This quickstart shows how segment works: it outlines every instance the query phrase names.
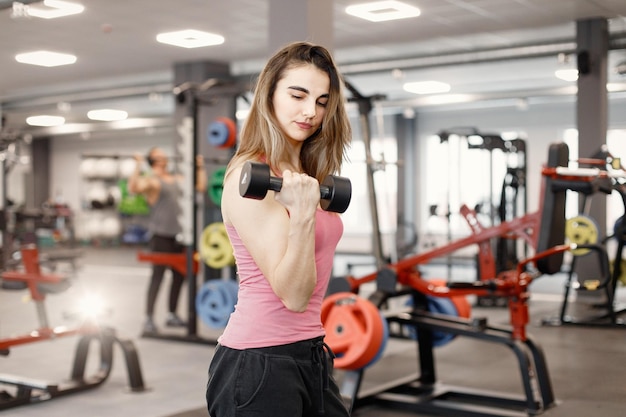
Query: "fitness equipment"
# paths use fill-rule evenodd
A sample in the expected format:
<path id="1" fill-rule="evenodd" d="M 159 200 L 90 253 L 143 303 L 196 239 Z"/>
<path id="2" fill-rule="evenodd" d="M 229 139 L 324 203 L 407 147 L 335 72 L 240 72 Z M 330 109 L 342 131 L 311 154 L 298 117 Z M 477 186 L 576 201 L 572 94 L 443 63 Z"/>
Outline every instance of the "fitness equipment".
<path id="1" fill-rule="evenodd" d="M 205 227 L 201 235 L 199 243 L 199 251 L 200 257 L 205 264 L 210 267 L 215 269 L 219 269 L 234 265 L 235 261 L 233 251 L 225 226 L 222 222 L 214 222 Z"/>
<path id="2" fill-rule="evenodd" d="M 117 216 L 112 216 L 110 215 L 105 217 L 102 221 L 101 230 L 101 234 L 103 238 L 109 239 L 113 239 L 119 236 L 122 231 L 122 224 L 120 220 Z"/>
<path id="3" fill-rule="evenodd" d="M 221 205 L 221 201 L 223 190 L 223 182 L 226 171 L 226 167 L 222 167 L 217 169 L 213 172 L 209 178 L 207 189 L 208 196 L 212 203 L 219 207 Z"/>
<path id="4" fill-rule="evenodd" d="M 369 120 L 369 116 L 373 107 L 372 103 L 386 98 L 384 95 L 363 96 L 351 83 L 344 81 L 346 87 L 352 95 L 348 100 L 356 103 L 358 107 L 360 124 L 367 162 L 366 166 L 367 172 L 366 178 L 367 182 L 368 198 L 371 219 L 372 235 L 372 248 L 377 267 L 382 268 L 388 261 L 383 253 L 382 240 L 378 210 L 378 206 L 374 181 L 375 164 L 370 162 L 373 161 L 371 153 L 371 132 Z"/>
<path id="5" fill-rule="evenodd" d="M 368 389 L 367 393 L 358 393 L 364 370 L 354 371 L 340 390 L 352 410 L 361 404 L 381 403 L 383 407 L 398 406 L 418 413 L 493 416 L 538 414 L 556 404 L 545 357 L 541 348 L 525 330 L 529 320 L 528 303 L 530 282 L 539 276 L 555 274 L 561 270 L 564 253 L 576 247 L 565 243 L 565 190 L 576 186 L 576 182 L 560 170 L 568 164 L 569 149 L 565 143 L 550 145 L 547 166 L 542 171 L 543 184 L 539 211 L 487 228 L 481 226 L 473 211 L 464 206 L 472 232 L 471 236 L 451 242 L 445 246 L 392 263 L 374 273 L 360 278 L 348 277 L 342 278 L 344 288 L 356 293 L 362 284 L 375 281 L 377 289 L 367 298 L 380 309 L 388 305 L 391 298 L 409 295 L 413 296 L 413 309 L 409 311 L 384 313 L 390 328 L 412 326 L 416 329 L 418 340 L 418 364 L 421 372 L 397 381 L 383 384 L 377 389 Z M 435 330 L 503 345 L 511 349 L 517 362 L 521 377 L 523 396 L 518 396 L 460 388 L 450 389 L 436 382 L 435 362 L 433 334 Z M 437 285 L 421 277 L 419 265 L 468 245 L 481 243 L 505 234 L 510 238 L 523 239 L 535 248 L 535 254 L 517 264 L 515 269 L 500 272 L 491 278 L 472 282 L 447 282 L 446 286 Z M 510 315 L 510 326 L 493 326 L 484 317 L 463 318 L 436 314 L 428 311 L 428 296 L 447 298 L 466 295 L 506 297 Z M 397 336 L 390 331 L 390 337 Z M 496 269 L 493 263 L 489 267 Z"/>
<path id="6" fill-rule="evenodd" d="M 262 200 L 266 195 L 268 190 L 279 192 L 282 187 L 282 179 L 277 177 L 270 176 L 270 167 L 266 164 L 247 161 L 242 168 L 239 185 L 239 192 L 242 197 Z M 323 210 L 334 212 L 343 213 L 348 208 L 351 198 L 351 183 L 349 179 L 332 175 L 328 175 L 320 185 L 321 202 L 320 203 Z"/>
<path id="7" fill-rule="evenodd" d="M 123 243 L 130 244 L 143 244 L 149 242 L 149 233 L 147 229 L 143 226 L 136 224 L 132 224 L 127 226 L 121 238 Z"/>
<path id="8" fill-rule="evenodd" d="M 135 158 L 124 157 L 119 160 L 118 164 L 119 168 L 118 167 L 120 177 L 124 179 L 131 177 L 135 170 L 137 166 L 137 162 Z"/>
<path id="9" fill-rule="evenodd" d="M 117 208 L 121 214 L 130 215 L 149 215 L 150 208 L 144 196 L 140 194 L 131 194 L 128 190 L 128 182 L 125 178 L 118 181 L 118 188 L 120 191 L 120 201 Z"/>
<path id="10" fill-rule="evenodd" d="M 577 245 L 592 245 L 598 243 L 599 231 L 596 222 L 590 217 L 586 215 L 579 215 L 566 220 L 565 227 L 565 237 L 570 242 Z M 592 251 L 586 248 L 578 248 L 571 251 L 576 256 L 581 256 L 589 253 Z"/>
<path id="11" fill-rule="evenodd" d="M 570 220 L 565 229 L 566 237 L 575 243 L 581 243 L 574 251 L 564 288 L 564 293 L 559 316 L 544 318 L 542 324 L 551 326 L 570 325 L 605 327 L 620 327 L 626 325 L 626 321 L 618 316 L 626 313 L 626 307 L 615 304 L 615 292 L 622 273 L 622 255 L 624 244 L 624 227 L 619 219 L 616 223 L 613 236 L 609 236 L 600 243 L 598 227 L 593 219 L 583 213 Z M 626 174 L 618 159 L 605 152 L 602 159 L 594 158 L 582 158 L 577 162 L 592 165 L 592 168 L 581 168 L 575 169 L 563 168 L 557 171 L 568 179 L 567 183 L 556 184 L 563 188 L 577 192 L 581 197 L 580 206 L 588 208 L 589 199 L 596 193 L 610 194 L 614 191 L 620 195 L 626 212 Z M 591 307 L 604 311 L 600 314 L 593 312 L 584 317 L 579 310 L 578 314 L 582 317 L 574 317 L 569 314 L 570 292 L 574 288 L 582 292 L 601 291 L 603 301 Z M 574 273 L 580 257 L 593 253 L 597 256 L 598 270 L 597 276 L 587 278 L 580 278 L 574 283 Z M 614 237 L 617 241 L 614 259 L 611 266 L 606 248 L 601 244 Z"/>
<path id="12" fill-rule="evenodd" d="M 137 260 L 141 262 L 147 262 L 156 265 L 161 265 L 171 267 L 185 276 L 188 272 L 187 255 L 184 253 L 148 252 L 139 251 L 137 254 Z M 195 275 L 199 269 L 199 264 L 196 256 L 194 254 L 192 265 L 192 269 L 190 272 Z"/>
<path id="13" fill-rule="evenodd" d="M 238 297 L 238 285 L 236 281 L 232 280 L 227 280 L 213 279 L 205 282 L 201 287 L 196 298 L 195 303 L 196 309 L 202 322 L 212 329 L 222 329 L 226 327 L 231 314 L 234 310 Z"/>
<path id="14" fill-rule="evenodd" d="M 203 118 L 199 115 L 200 106 L 220 106 L 215 112 L 234 113 L 234 99 L 243 89 L 229 80 L 211 78 L 201 83 L 185 82 L 174 87 L 173 91 L 177 103 L 176 130 L 178 134 L 175 145 L 176 155 L 170 158 L 175 161 L 184 180 L 180 188 L 181 192 L 178 201 L 182 213 L 178 218 L 182 228 L 180 243 L 185 247 L 184 256 L 186 265 L 185 274 L 187 285 L 187 324 L 185 334 L 149 333 L 146 337 L 187 342 L 217 344 L 217 339 L 205 338 L 198 335 L 198 316 L 195 302 L 199 288 L 195 265 L 200 259 L 199 252 L 199 236 L 200 218 L 213 220 L 218 214 L 207 213 L 207 208 L 212 212 L 219 211 L 196 198 L 197 180 L 195 173 L 196 155 L 203 154 L 199 145 L 206 143 L 199 133 L 199 126 Z M 227 165 L 235 150 L 231 148 L 225 149 L 212 148 L 211 157 L 204 157 L 204 162 L 210 164 Z M 203 267 L 204 278 L 224 272 Z M 201 207 L 205 213 L 200 213 Z"/>
<path id="15" fill-rule="evenodd" d="M 520 139 L 505 140 L 498 134 L 484 133 L 473 127 L 457 127 L 440 131 L 438 134 L 440 142 L 448 144 L 448 152 L 451 156 L 453 150 L 451 136 L 458 137 L 458 148 L 457 153 L 460 162 L 462 156 L 467 155 L 468 159 L 475 162 L 476 158 L 469 158 L 476 151 L 481 151 L 476 157 L 488 157 L 488 163 L 483 159 L 477 160 L 481 167 L 486 166 L 487 170 L 482 169 L 478 172 L 487 172 L 488 176 L 484 181 L 488 186 L 483 200 L 477 202 L 474 210 L 489 219 L 489 225 L 493 226 L 505 221 L 511 220 L 527 212 L 526 191 L 526 145 L 524 140 Z M 489 243 L 495 253 L 495 273 L 513 268 L 518 263 L 520 247 L 519 243 L 504 236 L 499 236 Z M 451 214 L 449 205 L 454 199 L 451 192 L 453 182 L 449 180 L 447 191 L 448 206 L 445 214 L 447 238 L 448 241 L 452 240 L 452 231 L 450 219 Z M 482 306 L 506 306 L 506 300 L 488 296 L 476 298 L 476 304 Z M 495 179 L 502 178 L 502 187 L 499 193 L 499 198 L 494 186 Z M 483 271 L 478 267 L 478 276 L 484 276 L 488 279 L 493 276 L 492 271 Z M 462 191 L 463 179 L 460 171 L 455 183 Z M 452 259 L 450 255 L 447 259 L 448 274 L 450 277 L 452 266 Z M 523 256 L 527 255 L 528 245 L 523 245 Z"/>
<path id="16" fill-rule="evenodd" d="M 471 306 L 466 296 L 452 296 L 448 298 L 427 296 L 427 311 L 432 313 L 455 317 L 459 317 L 469 319 L 471 315 Z M 433 347 L 441 347 L 452 341 L 456 336 L 455 334 L 439 331 L 432 331 L 433 341 Z M 418 341 L 416 328 L 412 326 L 408 326 L 405 330 L 407 331 L 409 337 Z M 447 285 L 446 280 L 434 279 L 428 281 L 432 284 L 443 287 Z M 407 306 L 412 307 L 414 303 L 414 297 L 410 297 L 406 304 Z"/>
<path id="17" fill-rule="evenodd" d="M 321 318 L 325 331 L 325 341 L 331 348 L 336 357 L 334 361 L 334 367 L 341 369 L 352 370 L 361 369 L 371 365 L 381 357 L 386 345 L 389 334 L 387 323 L 378 308 L 368 300 L 353 293 L 341 292 L 332 295 L 324 299 L 321 310 Z"/>
<path id="18" fill-rule="evenodd" d="M 207 127 L 207 140 L 210 145 L 220 148 L 231 148 L 235 146 L 236 142 L 236 124 L 234 120 L 224 117 L 219 117 Z"/>
<path id="19" fill-rule="evenodd" d="M 130 176 L 134 170 L 136 165 L 135 155 L 120 153 L 82 153 L 82 159 L 79 170 L 83 176 L 88 179 L 96 179 L 100 177 L 96 168 L 98 160 L 103 158 L 110 159 L 117 161 L 118 169 L 118 174 L 123 178 Z M 210 156 L 204 156 L 203 159 L 205 163 L 219 164 L 226 165 L 230 160 L 230 158 L 226 158 Z M 180 156 L 174 155 L 169 155 L 168 159 L 180 164 L 184 159 Z M 90 174 L 89 176 L 83 175 L 83 167 L 86 174 Z"/>
<path id="20" fill-rule="evenodd" d="M 95 166 L 95 170 L 99 178 L 108 179 L 113 179 L 117 177 L 119 168 L 118 167 L 118 162 L 113 158 L 101 158 L 97 160 Z"/>
<path id="21" fill-rule="evenodd" d="M 97 172 L 96 168 L 97 160 L 96 158 L 86 158 L 81 161 L 79 168 L 79 171 L 82 177 L 88 179 L 97 178 Z"/>
<path id="22" fill-rule="evenodd" d="M 0 386 L 12 387 L 15 392 L 0 391 L 0 410 L 27 404 L 35 403 L 97 387 L 104 383 L 111 373 L 114 347 L 116 342 L 123 351 L 128 373 L 131 392 L 141 392 L 145 389 L 137 351 L 132 341 L 118 338 L 112 328 L 100 326 L 96 323 L 87 321 L 74 328 L 63 326 L 53 327 L 49 325 L 44 303 L 46 294 L 57 291 L 57 287 L 66 285 L 66 278 L 56 274 L 43 274 L 40 269 L 38 249 L 33 245 L 28 245 L 21 248 L 23 270 L 4 271 L 1 275 L 3 280 L 21 283 L 27 287 L 36 306 L 40 324 L 39 328 L 27 334 L 0 339 L 0 356 L 7 356 L 13 347 L 41 341 L 53 340 L 61 337 L 80 336 L 76 349 L 70 380 L 59 383 L 37 380 L 4 374 L 0 374 Z M 85 376 L 87 359 L 92 341 L 100 342 L 99 368 L 93 375 Z"/>

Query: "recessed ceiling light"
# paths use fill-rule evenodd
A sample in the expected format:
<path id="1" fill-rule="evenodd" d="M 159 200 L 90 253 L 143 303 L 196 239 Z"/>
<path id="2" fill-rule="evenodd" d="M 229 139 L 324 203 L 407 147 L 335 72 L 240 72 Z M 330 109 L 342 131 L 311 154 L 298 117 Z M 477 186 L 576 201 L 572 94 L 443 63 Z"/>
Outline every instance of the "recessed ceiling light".
<path id="1" fill-rule="evenodd" d="M 397 1 L 379 1 L 377 2 L 367 3 L 348 6 L 345 10 L 348 14 L 367 20 L 374 22 L 393 20 L 415 17 L 419 16 L 421 13 L 419 8 Z"/>
<path id="2" fill-rule="evenodd" d="M 158 42 L 186 48 L 193 48 L 216 45 L 224 43 L 224 37 L 216 34 L 190 29 L 191 30 L 185 30 L 158 34 L 156 38 Z"/>
<path id="3" fill-rule="evenodd" d="M 78 60 L 75 55 L 66 54 L 42 50 L 41 50 L 27 53 L 22 53 L 15 56 L 16 61 L 22 63 L 47 67 L 50 67 L 73 64 Z"/>
<path id="4" fill-rule="evenodd" d="M 578 77 L 578 70 L 576 69 L 563 69 L 555 71 L 555 76 L 560 79 L 566 81 L 571 81 L 569 82 L 577 81 Z"/>
<path id="5" fill-rule="evenodd" d="M 64 125 L 65 121 L 64 117 L 59 116 L 45 115 L 38 115 L 36 116 L 31 116 L 26 119 L 26 123 L 31 126 L 47 127 Z"/>
<path id="6" fill-rule="evenodd" d="M 43 3 L 44 7 L 28 6 L 27 13 L 29 16 L 47 19 L 57 18 L 84 12 L 84 6 L 80 4 L 67 1 L 57 0 L 44 0 Z"/>
<path id="7" fill-rule="evenodd" d="M 128 117 L 128 113 L 122 110 L 108 109 L 99 109 L 95 110 L 92 110 L 87 113 L 88 118 L 92 120 L 103 121 L 115 121 L 124 120 Z"/>
<path id="8" fill-rule="evenodd" d="M 420 82 L 409 82 L 404 84 L 403 88 L 405 91 L 417 94 L 431 94 L 444 93 L 449 92 L 451 87 L 449 84 L 437 81 L 424 81 Z"/>

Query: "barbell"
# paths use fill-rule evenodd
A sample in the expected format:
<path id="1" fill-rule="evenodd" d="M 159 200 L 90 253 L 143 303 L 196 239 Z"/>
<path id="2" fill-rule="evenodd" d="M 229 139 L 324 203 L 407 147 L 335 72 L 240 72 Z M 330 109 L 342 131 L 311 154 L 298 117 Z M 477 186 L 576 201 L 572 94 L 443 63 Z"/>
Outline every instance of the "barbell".
<path id="1" fill-rule="evenodd" d="M 282 178 L 270 176 L 270 167 L 266 164 L 251 161 L 247 161 L 242 168 L 239 185 L 239 192 L 242 197 L 262 200 L 266 195 L 268 190 L 280 192 L 282 185 Z M 345 212 L 349 205 L 352 192 L 350 179 L 343 177 L 328 175 L 320 185 L 321 206 L 323 210 L 340 213 Z"/>

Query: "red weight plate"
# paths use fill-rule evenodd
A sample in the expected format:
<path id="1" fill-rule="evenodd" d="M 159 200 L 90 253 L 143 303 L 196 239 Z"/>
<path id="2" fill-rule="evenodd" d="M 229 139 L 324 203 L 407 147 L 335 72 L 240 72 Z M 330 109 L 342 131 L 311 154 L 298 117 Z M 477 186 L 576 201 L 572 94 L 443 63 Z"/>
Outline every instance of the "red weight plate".
<path id="1" fill-rule="evenodd" d="M 322 322 L 326 332 L 325 341 L 337 356 L 334 363 L 336 368 L 352 370 L 360 369 L 370 364 L 377 355 L 385 339 L 385 328 L 379 310 L 373 303 L 352 293 L 344 292 L 331 295 L 323 301 L 321 314 Z"/>

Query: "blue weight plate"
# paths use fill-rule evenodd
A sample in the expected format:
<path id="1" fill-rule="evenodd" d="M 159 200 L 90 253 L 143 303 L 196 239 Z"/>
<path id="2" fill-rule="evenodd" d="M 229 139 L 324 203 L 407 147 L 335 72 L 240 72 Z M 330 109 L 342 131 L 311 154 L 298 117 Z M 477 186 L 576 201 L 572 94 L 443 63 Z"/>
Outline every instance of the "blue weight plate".
<path id="1" fill-rule="evenodd" d="M 458 317 L 458 312 L 451 299 L 442 297 L 427 296 L 428 302 L 428 311 L 435 313 Z M 442 331 L 433 331 L 433 347 L 440 347 L 450 342 L 455 338 L 454 334 Z M 406 325 L 406 329 L 410 338 L 417 340 L 417 332 L 415 327 Z M 409 298 L 406 304 L 408 306 L 412 306 L 412 299 Z"/>
<path id="2" fill-rule="evenodd" d="M 213 329 L 223 329 L 227 324 L 231 314 L 234 310 L 237 299 L 236 293 L 233 289 L 233 284 L 236 285 L 233 281 L 210 280 L 203 284 L 198 293 L 196 299 L 196 312 L 204 324 Z"/>
<path id="3" fill-rule="evenodd" d="M 215 121 L 209 125 L 207 135 L 207 139 L 209 144 L 217 147 L 224 146 L 228 141 L 230 133 L 227 125 L 220 121 Z"/>

